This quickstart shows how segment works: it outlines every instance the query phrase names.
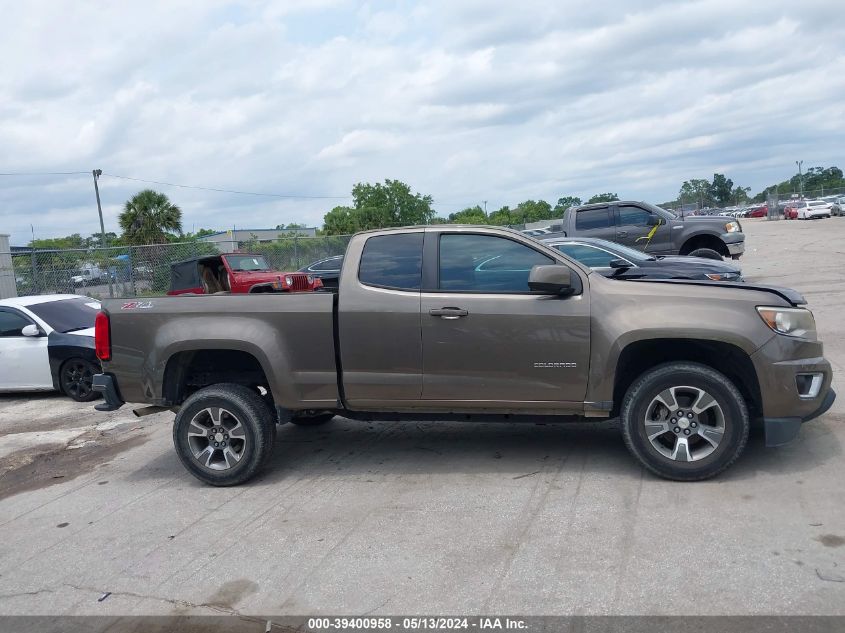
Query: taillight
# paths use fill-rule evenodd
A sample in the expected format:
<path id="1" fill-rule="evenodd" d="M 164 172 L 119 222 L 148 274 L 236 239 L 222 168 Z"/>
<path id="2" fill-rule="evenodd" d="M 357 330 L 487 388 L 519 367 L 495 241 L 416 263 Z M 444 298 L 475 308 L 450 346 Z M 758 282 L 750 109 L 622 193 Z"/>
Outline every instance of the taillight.
<path id="1" fill-rule="evenodd" d="M 99 311 L 95 318 L 95 353 L 98 359 L 105 361 L 110 360 L 111 354 L 110 323 L 110 319 L 105 312 Z"/>

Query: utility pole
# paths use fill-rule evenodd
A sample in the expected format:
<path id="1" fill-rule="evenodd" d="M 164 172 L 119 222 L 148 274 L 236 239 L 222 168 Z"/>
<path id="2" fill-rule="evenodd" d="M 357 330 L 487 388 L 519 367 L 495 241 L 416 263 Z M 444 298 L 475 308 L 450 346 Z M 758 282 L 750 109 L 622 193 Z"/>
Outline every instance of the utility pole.
<path id="1" fill-rule="evenodd" d="M 104 228 L 104 223 L 98 186 L 98 179 L 102 174 L 102 169 L 94 169 L 92 172 L 94 182 L 95 192 L 99 216 L 99 220 L 101 229 L 101 245 L 104 249 L 106 246 L 106 236 Z M 110 268 L 107 262 L 106 267 L 106 273 L 109 289 L 109 295 L 112 299 L 114 296 Z"/>
<path id="2" fill-rule="evenodd" d="M 799 182 L 800 198 L 803 199 L 803 181 L 802 168 L 803 160 L 798 160 L 800 161 L 795 161 L 798 167 L 799 175 Z"/>
<path id="3" fill-rule="evenodd" d="M 487 215 L 487 200 L 485 200 L 483 201 L 484 207 L 484 213 L 486 217 Z"/>

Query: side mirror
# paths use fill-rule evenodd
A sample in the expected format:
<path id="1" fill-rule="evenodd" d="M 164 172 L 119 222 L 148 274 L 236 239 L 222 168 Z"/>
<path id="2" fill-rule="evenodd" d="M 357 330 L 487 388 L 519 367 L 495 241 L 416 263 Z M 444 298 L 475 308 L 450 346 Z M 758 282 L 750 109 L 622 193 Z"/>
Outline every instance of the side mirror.
<path id="1" fill-rule="evenodd" d="M 662 220 L 658 217 L 652 214 L 653 215 L 649 215 L 647 222 L 648 227 L 649 226 L 658 226 L 662 224 Z"/>
<path id="2" fill-rule="evenodd" d="M 631 264 L 624 259 L 618 258 L 619 259 L 614 259 L 609 262 L 609 267 L 613 269 L 626 269 L 631 268 Z"/>
<path id="3" fill-rule="evenodd" d="M 531 269 L 528 280 L 528 285 L 530 290 L 536 292 L 541 292 L 545 294 L 567 296 L 574 294 L 580 287 L 580 278 L 573 274 L 569 267 L 562 265 L 537 265 Z M 573 285 L 573 277 L 575 277 L 577 288 Z"/>
<path id="4" fill-rule="evenodd" d="M 41 334 L 41 332 L 37 326 L 33 324 L 30 324 L 23 327 L 21 331 L 21 335 L 28 337 L 39 337 Z"/>

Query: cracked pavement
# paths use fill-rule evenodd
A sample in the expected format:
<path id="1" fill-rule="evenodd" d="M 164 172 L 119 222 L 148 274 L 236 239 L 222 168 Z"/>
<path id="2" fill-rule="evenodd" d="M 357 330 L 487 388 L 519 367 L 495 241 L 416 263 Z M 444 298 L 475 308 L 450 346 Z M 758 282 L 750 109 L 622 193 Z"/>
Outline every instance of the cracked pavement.
<path id="1" fill-rule="evenodd" d="M 845 217 L 813 222 L 743 221 L 750 249 L 740 264 L 749 279 L 794 287 L 808 298 L 835 372 L 834 385 L 841 397 L 825 417 L 807 424 L 795 444 L 767 450 L 757 430 L 739 462 L 715 480 L 686 484 L 662 481 L 641 470 L 627 453 L 614 422 L 578 425 L 355 422 L 340 419 L 319 428 L 280 427 L 272 462 L 255 481 L 237 488 L 207 488 L 185 473 L 172 450 L 170 412 L 134 419 L 128 406 L 107 415 L 55 395 L 0 396 L 0 473 L 0 614 L 24 615 L 405 614 L 845 614 L 845 497 L 841 485 L 845 431 L 845 275 L 842 240 Z"/>

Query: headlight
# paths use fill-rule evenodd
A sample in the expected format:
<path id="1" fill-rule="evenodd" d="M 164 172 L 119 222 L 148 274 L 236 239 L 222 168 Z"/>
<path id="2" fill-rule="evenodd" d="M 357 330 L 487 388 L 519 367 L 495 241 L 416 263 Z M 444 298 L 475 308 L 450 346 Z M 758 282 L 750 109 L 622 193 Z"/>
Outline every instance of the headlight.
<path id="1" fill-rule="evenodd" d="M 741 228 L 738 222 L 732 221 L 725 224 L 725 229 L 728 233 L 741 231 Z"/>
<path id="2" fill-rule="evenodd" d="M 766 324 L 774 331 L 780 334 L 793 337 L 816 339 L 816 327 L 813 315 L 810 310 L 799 308 L 757 307 L 757 311 Z"/>
<path id="3" fill-rule="evenodd" d="M 292 286 L 293 284 L 293 278 L 290 276 L 285 276 L 285 282 L 287 286 Z"/>
<path id="4" fill-rule="evenodd" d="M 722 281 L 735 281 L 740 277 L 740 273 L 736 272 L 727 272 L 723 273 L 718 273 L 706 274 L 706 277 L 711 280 Z"/>

